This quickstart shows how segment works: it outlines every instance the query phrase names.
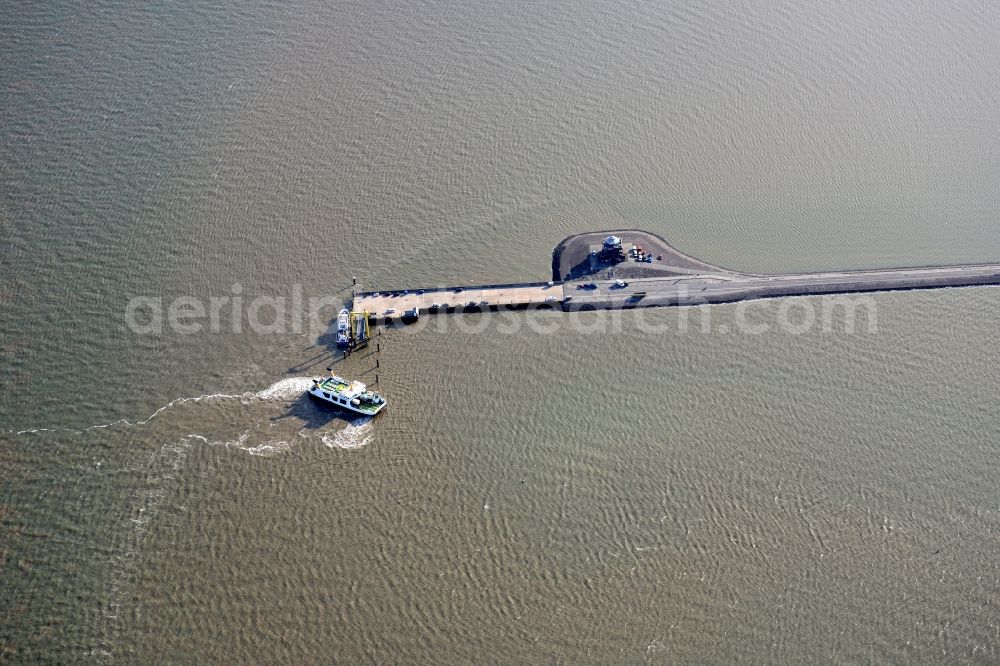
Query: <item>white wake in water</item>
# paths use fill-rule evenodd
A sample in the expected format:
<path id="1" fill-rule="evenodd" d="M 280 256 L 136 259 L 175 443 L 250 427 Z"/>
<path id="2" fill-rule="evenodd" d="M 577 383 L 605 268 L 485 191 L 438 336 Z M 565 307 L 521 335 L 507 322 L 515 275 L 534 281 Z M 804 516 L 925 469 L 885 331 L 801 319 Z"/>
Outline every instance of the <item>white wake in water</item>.
<path id="1" fill-rule="evenodd" d="M 312 384 L 312 377 L 293 377 L 280 380 L 261 391 L 238 394 L 210 394 L 194 397 L 184 397 L 175 399 L 159 408 L 146 418 L 142 420 L 133 422 L 127 419 L 121 419 L 108 423 L 89 426 L 83 429 L 61 428 L 48 428 L 44 427 L 21 430 L 13 433 L 19 435 L 48 432 L 57 432 L 81 434 L 91 430 L 111 428 L 119 425 L 135 427 L 147 424 L 165 411 L 175 406 L 187 403 L 195 403 L 225 400 L 238 400 L 244 404 L 257 400 L 274 401 L 289 400 L 297 397 L 305 392 Z"/>
<path id="2" fill-rule="evenodd" d="M 196 439 L 210 446 L 221 446 L 228 449 L 233 448 L 243 451 L 252 455 L 265 456 L 271 456 L 286 451 L 291 448 L 291 443 L 285 440 L 275 441 L 268 441 L 256 444 L 249 444 L 250 431 L 246 430 L 235 439 L 224 441 L 213 441 L 198 433 L 190 433 L 186 439 Z"/>
<path id="3" fill-rule="evenodd" d="M 157 517 L 161 505 L 167 497 L 167 488 L 184 466 L 190 447 L 190 440 L 183 439 L 164 444 L 159 450 L 150 453 L 148 459 L 139 469 L 146 468 L 142 481 L 130 490 L 131 508 L 128 519 L 122 526 L 122 532 L 110 561 L 104 586 L 106 602 L 101 604 L 102 625 L 97 643 L 90 653 L 99 664 L 115 659 L 121 635 L 124 629 L 131 606 L 130 591 L 133 587 L 137 571 L 138 554 L 142 549 L 150 524 Z"/>
<path id="4" fill-rule="evenodd" d="M 215 404 L 226 410 L 224 418 L 214 421 L 220 430 L 212 434 L 183 430 L 173 435 L 163 434 L 166 443 L 149 452 L 139 447 L 129 450 L 128 471 L 135 475 L 125 500 L 129 506 L 119 525 L 102 584 L 101 620 L 97 635 L 88 652 L 95 661 L 102 663 L 120 658 L 121 642 L 133 604 L 132 596 L 138 571 L 137 565 L 148 535 L 172 491 L 172 486 L 183 470 L 191 452 L 201 446 L 215 446 L 263 457 L 277 456 L 288 451 L 299 440 L 319 436 L 325 446 L 334 449 L 350 450 L 365 447 L 373 440 L 372 417 L 357 418 L 345 423 L 332 413 L 328 432 L 317 431 L 307 427 L 298 419 L 274 415 L 308 390 L 312 382 L 308 376 L 282 379 L 259 391 L 236 394 L 218 393 L 174 399 L 156 410 L 145 419 L 134 421 L 125 419 L 80 429 L 58 428 L 39 428 L 17 431 L 19 435 L 50 432 L 82 435 L 89 431 L 120 426 L 144 426 L 172 408 L 185 404 Z M 190 416 L 181 413 L 180 423 L 196 420 L 205 406 Z M 249 407 L 230 410 L 236 403 Z M 234 422 L 241 425 L 233 429 Z"/>
<path id="5" fill-rule="evenodd" d="M 215 393 L 192 397 L 177 398 L 162 406 L 144 419 L 136 421 L 122 419 L 109 423 L 90 426 L 82 429 L 60 428 L 38 428 L 16 431 L 17 436 L 51 432 L 81 435 L 90 431 L 120 426 L 135 427 L 146 425 L 171 408 L 186 404 L 238 401 L 242 405 L 250 405 L 256 402 L 288 402 L 302 396 L 312 384 L 312 377 L 293 377 L 282 379 L 259 391 L 236 394 Z M 293 433 L 286 431 L 280 434 L 267 428 L 251 427 L 235 437 L 214 436 L 191 431 L 182 439 L 189 442 L 196 440 L 208 445 L 240 450 L 255 456 L 274 456 L 292 448 L 292 442 L 301 437 L 309 437 L 308 431 L 303 430 Z M 361 417 L 348 422 L 346 426 L 338 431 L 317 433 L 327 448 L 346 450 L 363 448 L 372 442 L 372 417 Z"/>
<path id="6" fill-rule="evenodd" d="M 321 434 L 321 439 L 327 447 L 347 450 L 362 448 L 370 444 L 372 437 L 372 417 L 361 417 L 351 422 L 344 428 L 332 434 Z"/>
<path id="7" fill-rule="evenodd" d="M 293 377 L 281 380 L 275 383 L 263 390 L 253 394 L 256 399 L 265 400 L 286 400 L 295 398 L 306 392 L 312 385 L 312 377 Z"/>

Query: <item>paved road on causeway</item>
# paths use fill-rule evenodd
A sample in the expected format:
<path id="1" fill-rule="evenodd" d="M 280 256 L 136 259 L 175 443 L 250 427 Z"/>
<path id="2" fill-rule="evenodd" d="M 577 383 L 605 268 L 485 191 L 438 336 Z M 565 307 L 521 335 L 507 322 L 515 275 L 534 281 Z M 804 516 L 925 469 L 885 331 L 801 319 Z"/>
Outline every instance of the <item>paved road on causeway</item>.
<path id="1" fill-rule="evenodd" d="M 848 293 L 1000 284 L 1000 265 L 971 265 L 964 266 L 890 269 L 873 271 L 851 271 L 760 276 L 724 273 L 665 278 L 647 278 L 630 280 L 627 287 L 618 288 L 613 281 L 594 281 L 598 288 L 592 290 L 578 289 L 579 282 L 564 284 L 563 305 L 564 309 L 640 307 L 728 302 L 760 298 L 802 295 Z"/>

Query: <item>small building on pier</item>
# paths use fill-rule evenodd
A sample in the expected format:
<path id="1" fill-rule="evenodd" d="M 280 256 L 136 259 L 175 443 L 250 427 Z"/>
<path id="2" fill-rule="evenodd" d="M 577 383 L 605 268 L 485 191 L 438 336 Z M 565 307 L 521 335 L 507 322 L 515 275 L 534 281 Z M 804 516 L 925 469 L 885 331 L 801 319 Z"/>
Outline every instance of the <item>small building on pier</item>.
<path id="1" fill-rule="evenodd" d="M 615 264 L 620 263 L 626 260 L 626 256 L 621 237 L 614 235 L 609 235 L 603 239 L 603 243 L 597 253 L 597 258 L 600 263 L 607 264 Z"/>

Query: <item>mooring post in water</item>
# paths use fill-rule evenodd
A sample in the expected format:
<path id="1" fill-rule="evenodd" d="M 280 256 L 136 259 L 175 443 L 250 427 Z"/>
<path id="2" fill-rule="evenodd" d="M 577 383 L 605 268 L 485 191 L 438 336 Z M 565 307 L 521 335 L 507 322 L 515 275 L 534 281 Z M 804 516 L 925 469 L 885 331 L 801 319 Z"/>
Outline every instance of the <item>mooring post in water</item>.
<path id="1" fill-rule="evenodd" d="M 379 382 L 379 378 L 377 373 L 375 376 L 375 382 L 373 383 L 378 384 Z"/>
<path id="2" fill-rule="evenodd" d="M 376 358 L 376 366 L 374 367 L 378 368 L 380 367 L 379 364 L 379 360 L 380 359 Z"/>

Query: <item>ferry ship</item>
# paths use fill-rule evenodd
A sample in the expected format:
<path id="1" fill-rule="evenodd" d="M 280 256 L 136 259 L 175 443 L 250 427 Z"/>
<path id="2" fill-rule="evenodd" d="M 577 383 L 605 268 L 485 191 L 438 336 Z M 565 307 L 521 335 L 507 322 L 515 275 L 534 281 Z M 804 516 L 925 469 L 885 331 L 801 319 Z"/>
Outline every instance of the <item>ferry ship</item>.
<path id="1" fill-rule="evenodd" d="M 367 385 L 359 381 L 349 381 L 336 375 L 332 375 L 324 379 L 313 379 L 313 384 L 308 392 L 311 397 L 358 414 L 373 416 L 383 409 L 387 403 L 385 398 L 377 393 L 367 390 Z"/>
<path id="2" fill-rule="evenodd" d="M 342 348 L 350 346 L 350 313 L 348 309 L 344 308 L 339 313 L 337 321 L 337 345 Z"/>

